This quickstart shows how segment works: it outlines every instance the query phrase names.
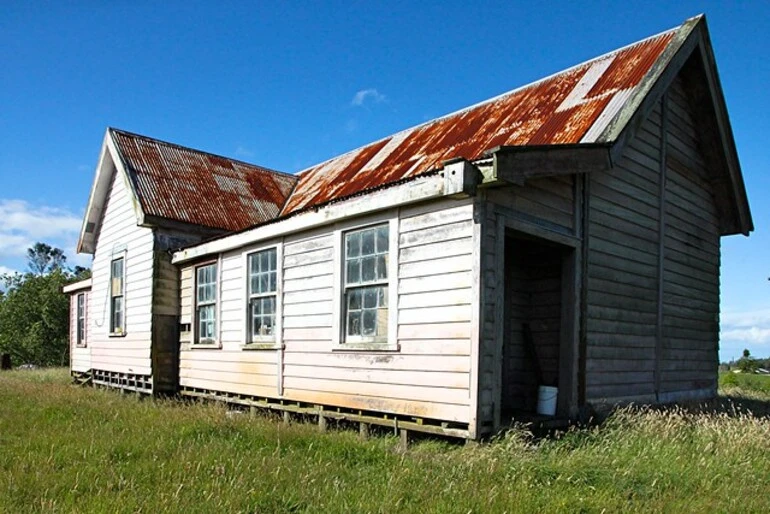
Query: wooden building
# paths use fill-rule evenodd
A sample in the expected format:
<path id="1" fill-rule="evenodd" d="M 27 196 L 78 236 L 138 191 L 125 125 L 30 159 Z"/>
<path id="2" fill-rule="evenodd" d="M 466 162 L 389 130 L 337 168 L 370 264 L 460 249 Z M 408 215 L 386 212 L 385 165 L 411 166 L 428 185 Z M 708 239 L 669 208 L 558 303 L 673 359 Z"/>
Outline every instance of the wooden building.
<path id="1" fill-rule="evenodd" d="M 753 231 L 745 189 L 704 17 L 696 17 L 678 27 L 469 108 L 380 140 L 289 177 L 266 169 L 245 169 L 241 178 L 257 173 L 262 178 L 249 187 L 215 178 L 218 190 L 207 193 L 199 181 L 223 175 L 204 166 L 193 171 L 168 148 L 194 156 L 202 153 L 116 131 L 108 132 L 109 166 L 102 162 L 81 238 L 81 248 L 95 252 L 89 339 L 91 373 L 141 374 L 156 389 L 268 408 L 340 418 L 474 438 L 494 432 L 519 414 L 535 411 L 540 386 L 558 387 L 557 415 L 574 418 L 581 410 L 629 402 L 653 403 L 713 397 L 717 388 L 720 236 Z M 125 310 L 145 322 L 140 339 L 112 338 L 96 321 L 106 316 L 103 306 L 121 286 L 126 290 Z M 236 203 L 234 217 L 247 221 L 249 208 L 262 218 L 236 227 L 184 216 L 211 209 L 226 216 L 232 204 L 218 198 L 228 191 L 247 191 L 260 201 Z M 109 271 L 117 249 L 142 272 L 115 287 Z M 124 227 L 107 230 L 112 194 L 122 202 Z M 146 143 L 131 148 L 110 142 L 118 135 Z M 188 201 L 183 193 L 192 182 L 200 196 Z M 134 232 L 145 234 L 146 242 L 130 247 Z M 165 190 L 151 169 L 164 169 Z M 168 201 L 175 208 L 148 216 Z M 158 184 L 137 187 L 151 175 Z M 219 164 L 233 161 L 208 155 Z M 135 331 L 127 318 L 126 335 Z"/>

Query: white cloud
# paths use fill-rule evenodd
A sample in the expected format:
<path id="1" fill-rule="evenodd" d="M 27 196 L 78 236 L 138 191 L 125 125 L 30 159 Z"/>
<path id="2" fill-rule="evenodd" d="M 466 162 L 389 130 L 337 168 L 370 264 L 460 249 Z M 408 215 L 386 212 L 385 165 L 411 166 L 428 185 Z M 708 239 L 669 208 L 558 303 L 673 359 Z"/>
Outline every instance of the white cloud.
<path id="1" fill-rule="evenodd" d="M 721 339 L 725 341 L 738 342 L 749 344 L 761 345 L 770 344 L 770 308 L 752 311 L 740 312 L 724 312 L 721 316 Z"/>
<path id="2" fill-rule="evenodd" d="M 0 199 L 0 257 L 19 259 L 25 257 L 27 249 L 37 242 L 44 242 L 50 245 L 63 248 L 72 248 L 78 237 L 81 225 L 82 217 L 64 209 L 40 205 L 33 205 L 23 200 L 11 199 Z M 75 262 L 79 261 L 73 251 L 65 253 L 70 260 Z"/>
<path id="3" fill-rule="evenodd" d="M 235 152 L 235 156 L 239 158 L 250 158 L 254 157 L 254 152 L 247 148 L 239 145 L 236 149 Z"/>
<path id="4" fill-rule="evenodd" d="M 378 90 L 373 88 L 361 90 L 356 93 L 351 101 L 351 106 L 362 106 L 365 102 L 370 101 L 376 103 L 380 103 L 386 101 L 386 96 L 378 92 Z"/>
<path id="5" fill-rule="evenodd" d="M 8 275 L 12 275 L 16 273 L 18 271 L 2 265 L 0 265 L 0 276 L 8 274 Z"/>

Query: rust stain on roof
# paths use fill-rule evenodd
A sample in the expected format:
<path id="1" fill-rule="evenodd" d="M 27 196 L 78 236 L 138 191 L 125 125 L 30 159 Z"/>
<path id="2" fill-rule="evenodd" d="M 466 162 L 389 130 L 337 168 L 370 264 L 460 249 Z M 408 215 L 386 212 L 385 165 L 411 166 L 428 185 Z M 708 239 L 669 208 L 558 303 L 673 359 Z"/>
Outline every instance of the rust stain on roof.
<path id="1" fill-rule="evenodd" d="M 461 157 L 472 161 L 481 158 L 487 150 L 500 146 L 548 145 L 590 143 L 612 119 L 624 102 L 641 82 L 673 37 L 676 29 L 669 31 L 587 62 L 537 82 L 464 110 L 399 133 L 307 169 L 299 174 L 299 181 L 280 214 L 285 215 L 440 168 L 445 160 Z"/>
<path id="2" fill-rule="evenodd" d="M 297 181 L 297 177 L 238 161 L 115 129 L 111 129 L 111 134 L 132 181 L 145 214 L 182 222 L 231 231 L 236 231 L 273 219 L 279 215 L 281 209 Z"/>

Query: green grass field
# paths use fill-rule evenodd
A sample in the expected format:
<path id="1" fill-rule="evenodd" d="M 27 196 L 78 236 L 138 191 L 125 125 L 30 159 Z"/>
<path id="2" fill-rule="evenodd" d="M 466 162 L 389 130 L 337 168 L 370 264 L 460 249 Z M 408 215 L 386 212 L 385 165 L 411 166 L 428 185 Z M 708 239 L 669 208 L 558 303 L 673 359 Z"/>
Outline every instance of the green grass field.
<path id="1" fill-rule="evenodd" d="M 145 400 L 111 391 L 71 386 L 65 370 L 0 373 L 0 511 L 5 512 L 441 512 L 576 512 L 663 511 L 716 512 L 770 512 L 770 395 L 759 392 L 745 393 L 736 388 L 706 412 L 678 410 L 621 410 L 600 427 L 571 431 L 556 439 L 533 440 L 521 429 L 488 444 L 469 446 L 441 440 L 422 440 L 401 453 L 393 436 L 380 436 L 362 442 L 355 431 L 342 430 L 319 434 L 315 426 L 301 423 L 285 425 L 273 418 L 228 413 L 221 405 Z"/>

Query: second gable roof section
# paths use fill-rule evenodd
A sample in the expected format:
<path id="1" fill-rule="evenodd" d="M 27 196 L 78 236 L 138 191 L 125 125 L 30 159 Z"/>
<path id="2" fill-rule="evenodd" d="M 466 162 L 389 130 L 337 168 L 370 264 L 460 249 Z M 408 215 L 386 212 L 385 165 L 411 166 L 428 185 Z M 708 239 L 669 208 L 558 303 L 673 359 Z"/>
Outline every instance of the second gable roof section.
<path id="1" fill-rule="evenodd" d="M 167 221 L 229 231 L 237 231 L 276 218 L 297 181 L 297 177 L 258 166 L 115 129 L 108 130 L 133 187 L 144 215 L 144 224 L 160 225 Z"/>
<path id="2" fill-rule="evenodd" d="M 500 147 L 532 148 L 597 143 L 600 136 L 638 90 L 644 79 L 675 37 L 677 32 L 690 27 L 686 24 L 612 52 L 482 103 L 404 131 L 325 162 L 301 172 L 298 184 L 282 211 L 284 215 L 437 169 L 447 160 L 461 158 L 472 161 L 482 158 L 489 150 Z"/>

